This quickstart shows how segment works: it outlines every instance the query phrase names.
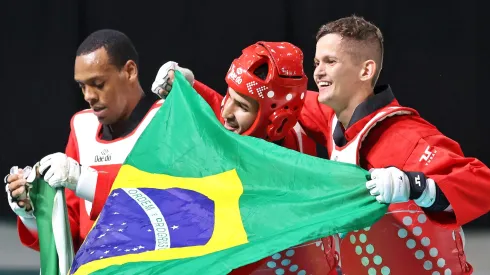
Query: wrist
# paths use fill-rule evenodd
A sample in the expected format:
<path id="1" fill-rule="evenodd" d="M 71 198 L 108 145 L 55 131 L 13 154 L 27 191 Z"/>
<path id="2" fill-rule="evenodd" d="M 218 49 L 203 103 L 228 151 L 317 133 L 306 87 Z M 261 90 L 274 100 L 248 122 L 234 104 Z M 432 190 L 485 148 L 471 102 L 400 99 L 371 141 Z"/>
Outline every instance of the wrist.
<path id="1" fill-rule="evenodd" d="M 192 87 L 194 84 L 194 76 L 193 72 L 189 69 L 180 67 L 181 66 L 176 65 L 176 69 L 181 73 L 190 84 Z"/>
<path id="2" fill-rule="evenodd" d="M 410 194 L 409 199 L 412 200 L 417 200 L 426 192 L 427 188 L 427 179 L 424 173 L 418 172 L 410 172 L 404 171 L 404 172 L 407 177 L 410 187 Z"/>
<path id="3" fill-rule="evenodd" d="M 35 217 L 33 216 L 31 217 L 27 216 L 19 216 L 19 218 L 24 225 L 28 230 L 32 232 L 36 232 L 38 231 L 37 226 L 37 222 Z"/>
<path id="4" fill-rule="evenodd" d="M 33 219 L 35 218 L 33 208 L 31 207 L 27 208 L 27 206 L 23 207 L 21 207 L 15 202 L 13 202 L 11 206 L 12 209 L 17 216 L 27 219 Z"/>
<path id="5" fill-rule="evenodd" d="M 410 185 L 410 199 L 414 201 L 418 206 L 425 208 L 431 207 L 434 203 L 436 199 L 436 195 L 437 195 L 435 182 L 431 179 L 426 177 L 424 173 L 420 172 L 405 172 L 409 181 Z"/>
<path id="6" fill-rule="evenodd" d="M 420 197 L 416 199 L 414 199 L 414 202 L 419 206 L 425 208 L 427 208 L 433 205 L 436 199 L 436 187 L 435 182 L 431 179 L 427 179 L 426 183 L 426 187 Z"/>

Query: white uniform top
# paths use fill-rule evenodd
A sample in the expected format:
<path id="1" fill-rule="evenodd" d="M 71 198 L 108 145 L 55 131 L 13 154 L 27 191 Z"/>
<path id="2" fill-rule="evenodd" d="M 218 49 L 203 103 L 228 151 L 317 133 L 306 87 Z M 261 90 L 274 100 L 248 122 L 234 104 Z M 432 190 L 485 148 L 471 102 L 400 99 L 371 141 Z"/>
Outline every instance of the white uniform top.
<path id="1" fill-rule="evenodd" d="M 127 136 L 110 141 L 101 140 L 98 136 L 101 125 L 96 117 L 91 110 L 88 110 L 77 113 L 73 118 L 72 123 L 72 130 L 74 131 L 78 148 L 79 160 L 80 165 L 85 166 L 89 166 L 95 169 L 100 173 L 104 173 L 108 166 L 120 166 L 125 160 L 142 133 L 153 118 L 163 102 L 163 100 L 159 100 L 154 105 L 148 112 L 136 128 Z M 83 181 L 94 184 L 94 186 L 77 186 L 77 193 L 82 192 L 89 192 L 94 193 L 96 181 Z M 89 216 L 92 206 L 92 202 L 85 200 L 85 208 Z M 98 170 L 101 166 L 103 170 Z"/>

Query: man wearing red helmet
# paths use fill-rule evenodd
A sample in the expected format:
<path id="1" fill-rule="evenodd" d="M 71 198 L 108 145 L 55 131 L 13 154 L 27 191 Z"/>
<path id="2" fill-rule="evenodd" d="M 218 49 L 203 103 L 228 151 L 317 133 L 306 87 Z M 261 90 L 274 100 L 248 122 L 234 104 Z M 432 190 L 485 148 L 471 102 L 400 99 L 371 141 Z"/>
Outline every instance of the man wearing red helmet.
<path id="1" fill-rule="evenodd" d="M 159 71 L 151 90 L 161 96 L 166 95 L 170 90 L 173 79 L 173 70 L 181 71 L 193 85 L 197 92 L 210 104 L 218 118 L 225 128 L 238 134 L 257 137 L 273 142 L 284 147 L 316 156 L 316 144 L 305 135 L 297 121 L 302 108 L 307 90 L 307 79 L 303 70 L 303 54 L 301 50 L 292 44 L 284 42 L 259 42 L 244 49 L 241 56 L 233 61 L 225 78 L 228 85 L 228 91 L 224 97 L 202 83 L 193 80 L 192 74 L 189 70 L 181 68 L 174 62 L 169 62 L 162 66 Z M 333 238 L 329 237 L 324 239 L 303 244 L 275 254 L 258 262 L 234 270 L 229 274 L 265 274 L 336 274 L 337 258 L 335 254 Z"/>
<path id="2" fill-rule="evenodd" d="M 312 155 L 316 155 L 315 143 L 307 138 L 297 123 L 299 114 L 303 106 L 307 83 L 307 78 L 303 71 L 303 54 L 301 50 L 292 44 L 284 42 L 259 42 L 244 49 L 242 55 L 233 61 L 225 78 L 228 85 L 227 93 L 224 98 L 218 93 L 197 80 L 191 80 L 193 86 L 202 97 L 210 104 L 218 118 L 227 129 L 242 135 L 252 136 L 281 144 L 285 147 Z M 154 93 L 164 96 L 170 88 L 173 75 L 171 71 L 177 69 L 182 71 L 184 75 L 188 76 L 193 73 L 180 67 L 174 62 L 168 62 L 160 68 L 152 87 Z"/>

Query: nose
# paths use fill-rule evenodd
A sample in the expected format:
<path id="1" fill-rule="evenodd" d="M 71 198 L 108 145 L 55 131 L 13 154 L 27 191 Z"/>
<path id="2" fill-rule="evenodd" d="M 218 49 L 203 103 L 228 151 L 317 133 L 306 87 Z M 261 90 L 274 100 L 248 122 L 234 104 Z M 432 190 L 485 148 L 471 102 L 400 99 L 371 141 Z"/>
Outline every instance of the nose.
<path id="1" fill-rule="evenodd" d="M 222 109 L 221 116 L 225 119 L 230 119 L 234 117 L 234 104 L 232 104 L 232 101 L 229 97 L 224 104 Z"/>
<path id="2" fill-rule="evenodd" d="M 91 105 L 92 105 L 97 101 L 98 97 L 98 96 L 95 90 L 90 87 L 86 86 L 84 90 L 83 89 L 84 100 Z"/>
<path id="3" fill-rule="evenodd" d="M 314 74 L 314 79 L 317 79 L 322 77 L 326 75 L 324 66 L 321 64 L 319 64 L 319 65 L 315 67 L 314 73 L 313 76 Z"/>

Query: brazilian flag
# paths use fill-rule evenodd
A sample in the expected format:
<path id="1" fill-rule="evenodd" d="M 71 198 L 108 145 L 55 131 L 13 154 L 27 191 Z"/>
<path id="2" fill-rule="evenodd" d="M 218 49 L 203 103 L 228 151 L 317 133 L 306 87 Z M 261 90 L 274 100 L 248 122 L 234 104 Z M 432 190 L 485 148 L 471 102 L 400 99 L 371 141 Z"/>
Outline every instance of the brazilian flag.
<path id="1" fill-rule="evenodd" d="M 369 172 L 353 165 L 334 162 L 302 154 L 253 137 L 241 136 L 228 131 L 219 123 L 210 107 L 193 89 L 178 71 L 172 92 L 140 137 L 119 172 L 103 210 L 74 259 L 69 274 L 225 274 L 238 267 L 254 262 L 290 247 L 333 234 L 347 232 L 371 226 L 386 212 L 388 206 L 377 203 L 364 186 Z"/>

